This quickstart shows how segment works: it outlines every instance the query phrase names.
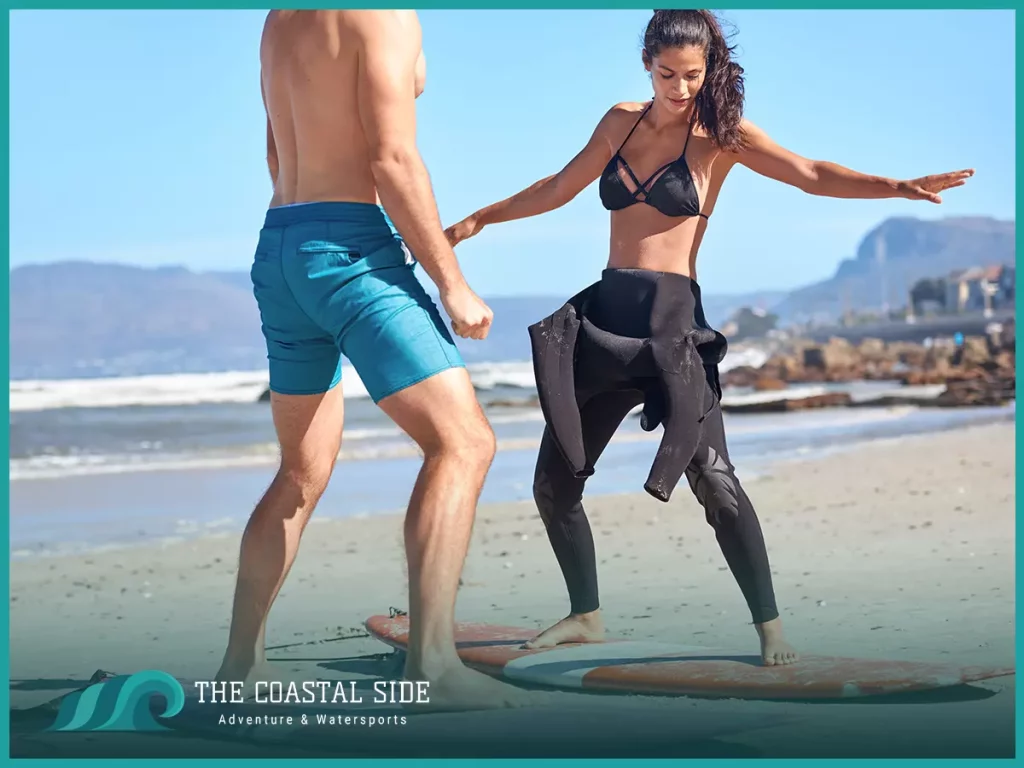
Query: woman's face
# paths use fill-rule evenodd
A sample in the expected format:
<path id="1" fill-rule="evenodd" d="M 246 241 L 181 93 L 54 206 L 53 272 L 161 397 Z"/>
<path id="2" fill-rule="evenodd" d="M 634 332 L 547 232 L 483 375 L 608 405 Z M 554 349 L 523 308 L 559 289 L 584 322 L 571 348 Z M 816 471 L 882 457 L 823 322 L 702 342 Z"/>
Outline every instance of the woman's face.
<path id="1" fill-rule="evenodd" d="M 681 113 L 690 108 L 705 79 L 706 71 L 706 59 L 704 50 L 697 46 L 688 46 L 680 48 L 668 48 L 661 51 L 657 56 L 652 58 L 644 57 L 645 68 L 650 72 L 656 100 L 667 110 L 672 113 Z"/>

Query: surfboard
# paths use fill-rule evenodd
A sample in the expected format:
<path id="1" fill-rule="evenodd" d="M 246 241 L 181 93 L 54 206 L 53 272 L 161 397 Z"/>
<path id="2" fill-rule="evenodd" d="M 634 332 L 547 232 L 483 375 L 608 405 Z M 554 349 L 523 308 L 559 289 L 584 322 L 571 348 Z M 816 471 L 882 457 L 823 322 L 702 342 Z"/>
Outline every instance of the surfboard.
<path id="1" fill-rule="evenodd" d="M 480 623 L 457 623 L 455 632 L 458 654 L 467 666 L 506 680 L 563 689 L 705 697 L 807 700 L 848 699 L 925 691 L 955 686 L 1016 673 L 1013 667 L 960 666 L 937 663 L 804 655 L 795 665 L 763 666 L 759 655 L 748 652 L 643 640 L 611 639 L 598 643 L 560 645 L 554 648 L 531 650 L 521 646 L 537 634 L 537 630 Z M 364 625 L 372 636 L 399 651 L 408 649 L 408 617 L 379 615 L 368 618 Z"/>

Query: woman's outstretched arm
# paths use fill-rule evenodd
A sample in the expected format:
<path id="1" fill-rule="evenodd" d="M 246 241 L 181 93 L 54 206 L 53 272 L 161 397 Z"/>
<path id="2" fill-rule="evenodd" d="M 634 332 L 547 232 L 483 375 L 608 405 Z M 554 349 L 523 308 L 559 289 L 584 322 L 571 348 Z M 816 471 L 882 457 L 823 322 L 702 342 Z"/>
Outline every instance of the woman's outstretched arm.
<path id="1" fill-rule="evenodd" d="M 761 175 L 790 185 L 810 194 L 835 198 L 862 199 L 901 198 L 942 203 L 940 193 L 948 189 L 961 186 L 974 174 L 973 168 L 903 180 L 861 173 L 832 162 L 806 159 L 780 146 L 762 130 L 748 120 L 744 120 L 742 126 L 744 145 L 735 152 L 734 161 Z"/>

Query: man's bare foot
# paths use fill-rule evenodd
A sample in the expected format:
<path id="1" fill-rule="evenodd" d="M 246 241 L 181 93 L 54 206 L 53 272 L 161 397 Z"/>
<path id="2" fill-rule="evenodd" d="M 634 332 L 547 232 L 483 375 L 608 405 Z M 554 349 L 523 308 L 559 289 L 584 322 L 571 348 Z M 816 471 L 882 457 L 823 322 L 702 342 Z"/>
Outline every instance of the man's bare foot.
<path id="1" fill-rule="evenodd" d="M 784 639 L 780 617 L 767 622 L 755 625 L 760 639 L 762 659 L 765 666 L 786 665 L 794 663 L 799 660 L 799 653 Z"/>
<path id="2" fill-rule="evenodd" d="M 527 692 L 471 669 L 457 660 L 448 663 L 431 674 L 420 671 L 411 665 L 407 665 L 404 675 L 405 680 L 430 683 L 426 691 L 427 702 L 403 705 L 413 712 L 461 711 L 487 709 L 519 708 L 529 705 L 534 697 Z"/>
<path id="3" fill-rule="evenodd" d="M 532 649 L 547 648 L 566 643 L 580 643 L 601 642 L 604 637 L 604 628 L 599 611 L 586 614 L 571 614 L 523 645 L 525 648 Z"/>

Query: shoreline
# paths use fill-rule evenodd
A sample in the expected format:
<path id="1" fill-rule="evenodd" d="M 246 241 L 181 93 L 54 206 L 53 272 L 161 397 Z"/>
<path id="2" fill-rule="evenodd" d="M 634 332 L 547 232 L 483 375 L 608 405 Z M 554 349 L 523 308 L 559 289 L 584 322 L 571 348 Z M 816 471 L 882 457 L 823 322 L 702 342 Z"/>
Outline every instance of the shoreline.
<path id="1" fill-rule="evenodd" d="M 238 464 L 153 467 L 143 471 L 86 474 L 12 481 L 9 555 L 12 561 L 121 550 L 153 545 L 166 546 L 207 536 L 240 534 L 251 509 L 270 480 L 274 460 L 255 460 Z M 726 416 L 731 456 L 745 478 L 773 472 L 775 467 L 867 448 L 883 441 L 983 427 L 990 424 L 1014 424 L 1015 409 L 967 409 L 939 414 L 902 406 L 879 410 L 873 420 L 846 419 L 840 411 L 819 411 L 783 416 Z M 419 465 L 419 453 L 411 442 L 408 452 L 374 459 L 339 459 L 338 468 L 312 520 L 317 522 L 403 514 L 411 486 Z M 633 493 L 639 486 L 634 475 L 648 470 L 652 448 L 662 439 L 660 433 L 644 433 L 632 422 L 621 429 L 610 444 L 600 472 L 588 484 L 589 494 L 614 495 Z M 499 450 L 481 497 L 481 505 L 533 501 L 529 487 L 539 436 L 499 440 Z M 789 425 L 805 427 L 802 433 L 786 429 Z M 134 511 L 141 506 L 149 511 L 141 517 Z M 352 462 L 362 465 L 353 475 Z"/>

